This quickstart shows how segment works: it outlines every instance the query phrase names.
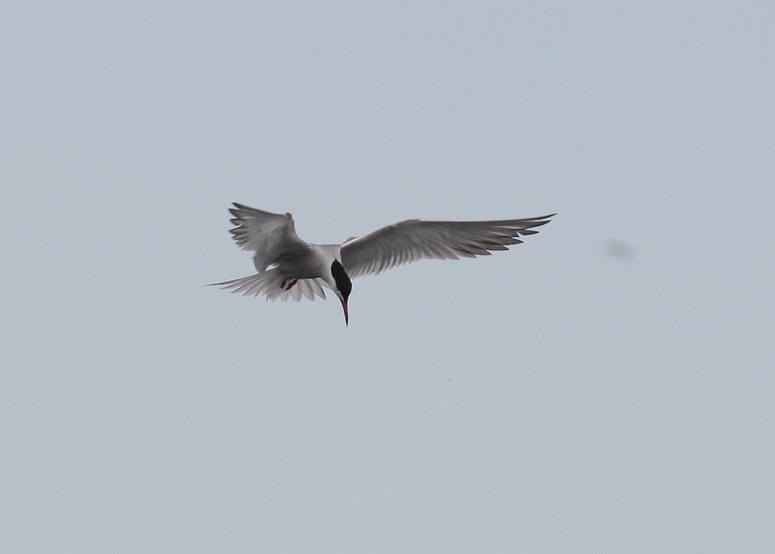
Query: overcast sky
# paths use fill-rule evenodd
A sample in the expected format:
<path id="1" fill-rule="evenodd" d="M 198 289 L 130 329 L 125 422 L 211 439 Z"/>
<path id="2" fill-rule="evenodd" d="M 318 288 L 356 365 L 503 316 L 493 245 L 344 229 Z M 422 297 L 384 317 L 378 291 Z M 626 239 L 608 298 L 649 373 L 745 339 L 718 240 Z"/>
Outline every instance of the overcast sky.
<path id="1" fill-rule="evenodd" d="M 775 5 L 771 2 L 329 3 L 267 2 L 9 2 L 0 17 L 0 284 L 0 534 L 5 552 L 230 552 L 315 553 L 412 552 L 775 552 L 775 62 Z M 232 243 L 227 209 L 232 201 L 295 216 L 298 234 L 313 242 L 339 242 L 401 219 L 506 219 L 559 213 L 552 222 L 512 250 L 476 260 L 422 262 L 354 281 L 347 328 L 337 300 L 269 303 L 203 285 L 252 274 L 251 257 Z"/>

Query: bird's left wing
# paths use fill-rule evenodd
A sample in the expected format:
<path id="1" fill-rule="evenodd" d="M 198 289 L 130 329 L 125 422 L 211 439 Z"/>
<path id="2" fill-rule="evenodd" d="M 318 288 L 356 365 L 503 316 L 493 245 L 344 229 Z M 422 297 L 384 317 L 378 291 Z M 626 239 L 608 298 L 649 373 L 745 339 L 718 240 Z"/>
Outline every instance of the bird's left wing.
<path id="1" fill-rule="evenodd" d="M 350 277 L 379 273 L 385 270 L 421 259 L 455 259 L 487 255 L 496 250 L 507 250 L 508 246 L 523 242 L 519 237 L 537 233 L 533 228 L 547 224 L 555 214 L 538 217 L 514 220 L 480 221 L 463 222 L 457 221 L 440 221 L 408 220 L 393 224 L 363 236 L 349 240 L 341 246 L 342 264 Z"/>
<path id="2" fill-rule="evenodd" d="M 269 266 L 277 261 L 280 256 L 290 256 L 297 252 L 303 251 L 310 246 L 296 234 L 294 221 L 291 213 L 277 214 L 256 209 L 234 202 L 234 208 L 228 209 L 234 217 L 230 221 L 236 226 L 230 230 L 234 239 L 242 249 L 255 252 L 254 261 L 258 271 L 264 271 Z"/>

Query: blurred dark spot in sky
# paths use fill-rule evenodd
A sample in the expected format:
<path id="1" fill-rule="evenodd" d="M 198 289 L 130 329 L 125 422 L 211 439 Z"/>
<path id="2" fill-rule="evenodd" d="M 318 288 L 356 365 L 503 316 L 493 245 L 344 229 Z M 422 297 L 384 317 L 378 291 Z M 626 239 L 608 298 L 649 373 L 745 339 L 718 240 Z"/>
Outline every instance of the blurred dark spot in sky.
<path id="1" fill-rule="evenodd" d="M 624 263 L 632 263 L 635 259 L 635 253 L 633 248 L 627 243 L 618 239 L 608 239 L 603 243 L 603 248 L 605 255 L 618 261 Z"/>

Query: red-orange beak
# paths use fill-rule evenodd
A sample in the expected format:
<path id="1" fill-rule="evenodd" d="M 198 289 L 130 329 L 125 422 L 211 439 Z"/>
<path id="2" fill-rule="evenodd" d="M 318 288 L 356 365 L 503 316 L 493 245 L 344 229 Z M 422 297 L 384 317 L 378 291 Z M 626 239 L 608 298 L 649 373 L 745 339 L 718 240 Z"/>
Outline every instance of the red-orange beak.
<path id="1" fill-rule="evenodd" d="M 348 307 L 347 300 L 340 296 L 338 296 L 342 305 L 343 310 L 346 323 L 346 326 L 349 326 L 349 322 Z"/>

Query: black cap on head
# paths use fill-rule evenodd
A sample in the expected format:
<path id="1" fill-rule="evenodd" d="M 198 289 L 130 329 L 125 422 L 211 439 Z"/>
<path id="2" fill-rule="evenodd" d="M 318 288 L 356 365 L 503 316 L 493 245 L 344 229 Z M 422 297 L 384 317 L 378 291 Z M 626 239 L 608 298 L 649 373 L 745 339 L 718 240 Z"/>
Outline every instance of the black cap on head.
<path id="1" fill-rule="evenodd" d="M 331 267 L 331 272 L 338 290 L 344 299 L 347 300 L 352 289 L 352 284 L 350 279 L 341 263 L 338 260 L 334 260 Z"/>

